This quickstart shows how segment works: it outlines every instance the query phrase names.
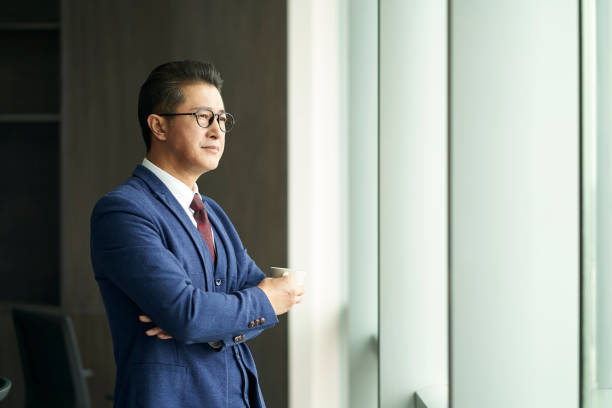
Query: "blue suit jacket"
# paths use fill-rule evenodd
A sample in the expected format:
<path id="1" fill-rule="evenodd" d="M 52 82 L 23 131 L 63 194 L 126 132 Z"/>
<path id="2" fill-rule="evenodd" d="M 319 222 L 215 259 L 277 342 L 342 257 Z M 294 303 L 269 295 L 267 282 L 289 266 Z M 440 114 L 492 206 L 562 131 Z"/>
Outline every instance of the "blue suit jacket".
<path id="1" fill-rule="evenodd" d="M 256 286 L 265 276 L 248 255 L 227 215 L 212 199 L 203 197 L 215 236 L 217 259 L 215 267 L 204 241 L 184 210 L 163 183 L 149 170 L 139 164 L 131 178 L 98 201 L 94 209 L 91 220 L 91 254 L 94 271 L 108 316 L 112 334 L 117 372 L 115 394 L 115 407 L 227 407 L 244 406 L 244 402 L 228 400 L 228 378 L 236 364 L 255 385 L 251 386 L 256 406 L 264 407 L 254 362 L 245 341 L 259 334 L 262 330 L 273 326 L 278 320 L 265 293 Z M 146 336 L 145 331 L 153 325 L 139 322 L 138 317 L 143 313 L 175 338 L 167 340 Z M 219 350 L 213 349 L 207 342 L 221 341 L 224 346 Z"/>

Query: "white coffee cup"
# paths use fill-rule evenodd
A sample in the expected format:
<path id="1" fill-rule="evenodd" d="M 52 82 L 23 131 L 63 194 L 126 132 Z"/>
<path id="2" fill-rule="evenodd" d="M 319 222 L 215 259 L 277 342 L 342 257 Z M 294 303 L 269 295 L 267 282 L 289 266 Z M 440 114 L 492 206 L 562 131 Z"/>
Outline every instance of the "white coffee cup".
<path id="1" fill-rule="evenodd" d="M 270 276 L 274 278 L 292 275 L 295 281 L 299 285 L 303 285 L 304 283 L 305 272 L 298 270 L 289 268 L 275 267 L 270 267 Z"/>

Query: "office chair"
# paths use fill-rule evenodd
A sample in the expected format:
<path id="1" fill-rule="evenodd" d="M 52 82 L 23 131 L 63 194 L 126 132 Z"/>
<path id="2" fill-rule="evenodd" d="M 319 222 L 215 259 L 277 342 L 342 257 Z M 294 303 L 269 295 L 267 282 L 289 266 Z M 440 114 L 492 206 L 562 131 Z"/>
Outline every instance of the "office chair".
<path id="1" fill-rule="evenodd" d="M 12 385 L 11 381 L 5 378 L 0 377 L 0 401 L 2 401 L 8 394 L 10 390 Z"/>
<path id="2" fill-rule="evenodd" d="M 56 308 L 15 307 L 11 310 L 15 326 L 25 381 L 26 408 L 44 407 L 79 408 L 90 408 L 90 400 L 88 388 L 85 379 L 87 371 L 83 370 L 78 347 L 72 324 L 71 319 Z"/>

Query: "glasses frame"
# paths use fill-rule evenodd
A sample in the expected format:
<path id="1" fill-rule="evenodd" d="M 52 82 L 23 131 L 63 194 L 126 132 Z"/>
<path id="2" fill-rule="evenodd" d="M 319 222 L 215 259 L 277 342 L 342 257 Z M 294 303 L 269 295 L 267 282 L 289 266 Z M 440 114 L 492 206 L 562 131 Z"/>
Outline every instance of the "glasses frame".
<path id="1" fill-rule="evenodd" d="M 206 128 L 210 127 L 215 119 L 216 118 L 219 128 L 223 133 L 228 133 L 236 126 L 236 121 L 233 115 L 228 112 L 215 113 L 211 110 L 207 109 L 201 109 L 196 112 L 188 113 L 158 113 L 157 116 L 194 116 L 196 120 L 197 125 L 202 128 Z M 198 114 L 205 111 L 209 111 L 212 115 L 207 126 L 202 126 L 198 119 Z M 222 114 L 231 118 L 233 122 L 232 127 L 228 130 L 222 129 L 220 121 L 220 117 Z"/>

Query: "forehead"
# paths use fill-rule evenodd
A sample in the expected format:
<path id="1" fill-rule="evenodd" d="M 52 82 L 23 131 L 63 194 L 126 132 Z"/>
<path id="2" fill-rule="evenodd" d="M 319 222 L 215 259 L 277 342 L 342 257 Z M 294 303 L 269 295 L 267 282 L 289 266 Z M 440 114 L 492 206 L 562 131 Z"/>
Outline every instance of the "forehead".
<path id="1" fill-rule="evenodd" d="M 214 111 L 223 111 L 224 107 L 223 100 L 220 93 L 216 87 L 207 83 L 194 83 L 181 86 L 181 90 L 185 99 L 178 107 L 178 108 L 190 110 L 196 110 L 200 108 L 210 108 Z"/>

